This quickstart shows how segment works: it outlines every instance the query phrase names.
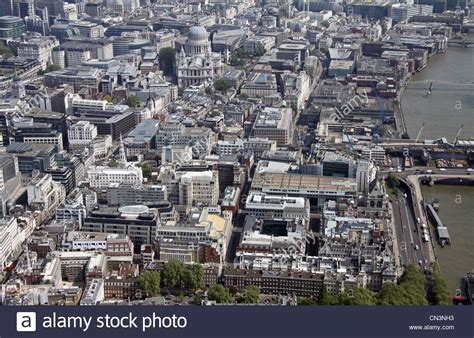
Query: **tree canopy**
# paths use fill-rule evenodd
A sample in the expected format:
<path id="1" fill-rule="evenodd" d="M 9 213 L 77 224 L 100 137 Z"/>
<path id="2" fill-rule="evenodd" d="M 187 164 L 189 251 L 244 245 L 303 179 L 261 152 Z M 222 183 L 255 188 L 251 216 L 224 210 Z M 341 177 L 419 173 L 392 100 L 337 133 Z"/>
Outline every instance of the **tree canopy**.
<path id="1" fill-rule="evenodd" d="M 126 100 L 126 104 L 130 107 L 135 108 L 135 107 L 139 107 L 141 102 L 139 98 L 140 97 L 138 97 L 134 95 L 129 95 Z"/>
<path id="2" fill-rule="evenodd" d="M 434 300 L 436 305 L 451 305 L 452 303 L 446 280 L 440 272 L 438 264 L 434 261 L 432 264 L 432 281 L 433 285 L 432 289 L 434 296 Z"/>
<path id="3" fill-rule="evenodd" d="M 265 49 L 261 46 L 257 46 L 254 51 L 254 55 L 258 57 L 263 56 L 265 53 Z"/>
<path id="4" fill-rule="evenodd" d="M 390 172 L 386 180 L 387 186 L 390 191 L 395 195 L 397 195 L 397 192 L 400 185 L 400 182 L 398 178 L 394 173 Z"/>
<path id="5" fill-rule="evenodd" d="M 208 299 L 212 301 L 215 301 L 220 304 L 231 304 L 235 302 L 235 301 L 229 290 L 222 285 L 221 284 L 217 284 L 212 287 L 208 290 Z"/>
<path id="6" fill-rule="evenodd" d="M 4 57 L 5 58 L 9 58 L 15 55 L 14 49 L 13 47 L 9 47 L 4 45 L 0 43 L 0 55 Z"/>
<path id="7" fill-rule="evenodd" d="M 152 168 L 149 163 L 144 162 L 141 166 L 143 177 L 148 178 L 146 179 L 151 179 L 152 175 Z"/>
<path id="8" fill-rule="evenodd" d="M 50 72 L 57 71 L 61 69 L 60 67 L 56 65 L 51 64 L 47 66 L 46 69 L 42 70 L 41 69 L 38 73 L 39 75 L 43 75 Z"/>
<path id="9" fill-rule="evenodd" d="M 317 301 L 315 299 L 311 298 L 298 298 L 297 301 L 297 305 L 304 305 L 302 306 L 309 305 L 317 305 Z"/>
<path id="10" fill-rule="evenodd" d="M 345 305 L 376 305 L 376 300 L 375 295 L 369 290 L 365 288 L 360 287 L 356 288 L 347 290 L 340 295 L 338 299 L 338 304 Z"/>
<path id="11" fill-rule="evenodd" d="M 166 47 L 160 49 L 159 53 L 160 67 L 163 71 L 165 75 L 170 76 L 168 75 L 173 75 L 173 71 L 176 57 L 176 53 L 174 49 L 170 47 Z"/>
<path id="12" fill-rule="evenodd" d="M 163 286 L 174 288 L 181 288 L 184 284 L 183 280 L 183 276 L 185 268 L 183 262 L 176 260 L 171 260 L 165 264 L 162 273 L 162 280 Z"/>
<path id="13" fill-rule="evenodd" d="M 158 296 L 160 293 L 160 273 L 154 270 L 147 270 L 140 275 L 138 279 L 139 286 L 142 291 L 147 297 L 151 297 Z"/>
<path id="14" fill-rule="evenodd" d="M 183 262 L 176 260 L 171 260 L 164 265 L 161 275 L 162 275 L 162 286 L 178 289 L 186 289 L 193 292 L 204 287 L 204 273 L 201 265 L 197 264 L 189 265 L 185 266 Z"/>
<path id="15" fill-rule="evenodd" d="M 216 80 L 214 83 L 214 87 L 217 91 L 226 92 L 231 86 L 228 80 L 220 79 L 221 80 Z"/>
<path id="16" fill-rule="evenodd" d="M 405 270 L 398 284 L 387 283 L 383 285 L 377 296 L 377 303 L 383 305 L 427 305 L 428 303 L 426 298 L 425 281 L 423 272 L 418 268 L 412 265 L 407 265 Z"/>
<path id="17" fill-rule="evenodd" d="M 336 300 L 332 297 L 329 294 L 326 288 L 327 287 L 323 287 L 319 295 L 319 297 L 317 303 L 319 305 L 332 305 L 336 303 Z"/>
<path id="18" fill-rule="evenodd" d="M 191 291 L 195 291 L 204 287 L 204 273 L 201 265 L 197 264 L 193 264 L 186 267 L 183 273 L 183 279 L 184 287 L 189 290 Z"/>
<path id="19" fill-rule="evenodd" d="M 260 303 L 260 290 L 257 286 L 251 285 L 247 285 L 249 286 L 246 286 L 242 293 L 241 297 L 239 300 L 240 303 L 251 304 L 256 304 Z"/>

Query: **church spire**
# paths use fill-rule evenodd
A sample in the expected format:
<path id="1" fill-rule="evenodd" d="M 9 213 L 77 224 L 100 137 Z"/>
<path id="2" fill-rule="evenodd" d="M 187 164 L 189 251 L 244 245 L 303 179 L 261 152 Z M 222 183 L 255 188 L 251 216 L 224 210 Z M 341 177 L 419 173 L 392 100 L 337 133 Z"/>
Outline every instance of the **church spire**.
<path id="1" fill-rule="evenodd" d="M 125 167 L 127 163 L 127 159 L 123 142 L 121 133 L 120 135 L 119 153 L 119 164 L 121 167 Z"/>

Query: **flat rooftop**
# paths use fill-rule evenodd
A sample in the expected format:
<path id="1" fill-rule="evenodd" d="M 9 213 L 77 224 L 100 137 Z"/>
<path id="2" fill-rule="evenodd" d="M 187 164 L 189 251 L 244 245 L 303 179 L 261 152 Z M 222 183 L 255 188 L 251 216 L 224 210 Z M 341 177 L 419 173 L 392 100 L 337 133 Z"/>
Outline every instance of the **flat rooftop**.
<path id="1" fill-rule="evenodd" d="M 355 178 L 340 178 L 323 176 L 307 175 L 283 173 L 256 173 L 252 185 L 252 189 L 258 189 L 267 192 L 294 193 L 309 194 L 318 192 L 322 192 L 338 194 L 349 192 L 356 193 L 357 187 Z"/>

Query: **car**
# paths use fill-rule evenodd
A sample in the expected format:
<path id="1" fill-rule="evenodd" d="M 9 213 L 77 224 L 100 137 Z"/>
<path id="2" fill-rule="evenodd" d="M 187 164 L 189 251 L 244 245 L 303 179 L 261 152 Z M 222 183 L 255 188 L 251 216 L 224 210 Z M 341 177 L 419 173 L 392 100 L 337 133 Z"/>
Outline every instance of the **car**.
<path id="1" fill-rule="evenodd" d="M 421 267 L 423 264 L 424 263 L 420 260 L 419 259 L 418 263 Z"/>
<path id="2" fill-rule="evenodd" d="M 441 168 L 438 170 L 443 171 L 447 171 L 447 169 L 445 168 Z"/>
<path id="3" fill-rule="evenodd" d="M 419 246 L 417 245 L 415 245 L 415 250 L 418 250 L 419 248 Z"/>
<path id="4" fill-rule="evenodd" d="M 474 170 L 474 168 L 467 168 L 467 172 L 473 172 Z"/>

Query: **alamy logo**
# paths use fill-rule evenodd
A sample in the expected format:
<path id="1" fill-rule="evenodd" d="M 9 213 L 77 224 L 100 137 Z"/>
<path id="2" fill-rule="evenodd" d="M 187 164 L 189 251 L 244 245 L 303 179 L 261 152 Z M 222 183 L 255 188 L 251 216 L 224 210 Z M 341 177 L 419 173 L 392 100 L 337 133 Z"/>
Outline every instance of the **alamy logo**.
<path id="1" fill-rule="evenodd" d="M 36 313 L 34 312 L 17 312 L 16 322 L 17 328 L 17 332 L 35 332 L 36 330 Z"/>

